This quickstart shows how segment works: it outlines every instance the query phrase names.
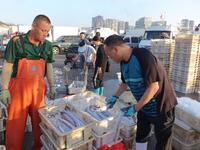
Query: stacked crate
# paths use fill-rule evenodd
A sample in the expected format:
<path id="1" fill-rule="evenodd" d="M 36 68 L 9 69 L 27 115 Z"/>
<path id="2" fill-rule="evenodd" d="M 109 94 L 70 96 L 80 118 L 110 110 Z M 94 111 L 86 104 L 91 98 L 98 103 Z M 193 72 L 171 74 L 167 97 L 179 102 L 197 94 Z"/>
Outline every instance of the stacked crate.
<path id="1" fill-rule="evenodd" d="M 199 150 L 200 146 L 200 132 L 198 132 L 193 129 L 188 125 L 184 122 L 176 118 L 173 130 L 173 140 L 172 144 L 175 149 L 178 150 L 178 149 L 185 150 Z"/>
<path id="2" fill-rule="evenodd" d="M 87 116 L 83 114 L 79 111 L 74 109 L 74 108 L 67 104 L 63 102 L 58 105 L 53 105 L 44 107 L 39 110 L 39 114 L 41 119 L 40 128 L 41 128 L 42 136 L 40 137 L 42 145 L 43 145 L 43 150 L 60 150 L 64 149 L 69 150 L 92 150 L 92 144 L 93 138 L 91 130 L 94 122 Z M 59 118 L 59 112 L 65 109 L 67 109 L 66 108 L 76 113 L 79 117 L 83 119 L 86 124 L 84 126 L 73 128 L 72 130 L 68 131 L 62 132 L 56 128 L 56 127 L 50 120 L 51 117 Z"/>
<path id="3" fill-rule="evenodd" d="M 152 40 L 152 44 L 151 51 L 160 61 L 163 66 L 164 66 L 169 77 L 170 79 L 171 77 L 171 70 L 172 72 L 171 66 L 172 64 L 171 63 L 173 60 L 175 44 L 175 41 L 170 39 L 160 39 L 158 40 Z"/>
<path id="4" fill-rule="evenodd" d="M 183 98 L 178 98 L 178 104 L 175 110 L 175 115 L 176 117 L 173 130 L 173 139 L 172 143 L 173 147 L 177 150 L 181 149 L 182 150 L 199 150 L 200 148 L 200 115 L 199 110 L 200 106 L 200 102 L 197 101 L 187 97 L 181 97 Z"/>
<path id="5" fill-rule="evenodd" d="M 174 87 L 176 91 L 183 93 L 194 93 L 199 84 L 199 75 L 198 75 L 200 70 L 199 67 L 200 67 L 199 62 L 200 57 L 199 53 L 200 53 L 199 49 L 200 45 L 200 35 L 184 34 L 185 35 L 181 34 L 183 35 L 178 35 L 175 42 L 175 47 L 174 58 L 172 68 L 172 82 Z"/>
<path id="6" fill-rule="evenodd" d="M 112 146 L 121 142 L 122 140 L 119 133 L 120 133 L 121 125 L 116 117 L 111 113 L 110 112 L 111 115 L 101 120 L 99 120 L 87 112 L 86 110 L 89 106 L 94 105 L 99 106 L 100 109 L 107 111 L 106 109 L 105 98 L 104 96 L 100 96 L 92 92 L 88 92 L 90 91 L 68 97 L 68 100 L 70 104 L 71 105 L 75 108 L 80 110 L 83 113 L 87 115 L 92 118 L 95 123 L 95 124 L 92 128 L 92 133 L 94 137 L 93 146 L 94 149 L 98 149 L 106 145 Z"/>

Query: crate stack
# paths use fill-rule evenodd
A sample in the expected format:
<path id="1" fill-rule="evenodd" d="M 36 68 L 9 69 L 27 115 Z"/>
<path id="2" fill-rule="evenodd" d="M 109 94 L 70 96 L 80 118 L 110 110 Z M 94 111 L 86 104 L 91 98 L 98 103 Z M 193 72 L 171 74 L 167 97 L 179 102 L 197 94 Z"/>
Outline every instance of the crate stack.
<path id="1" fill-rule="evenodd" d="M 173 137 L 172 146 L 177 150 L 181 149 L 182 150 L 199 150 L 200 148 L 200 115 L 199 110 L 200 106 L 200 102 L 196 102 L 198 101 L 185 97 L 183 97 L 178 99 L 178 106 L 177 104 L 175 115 L 176 117 L 173 130 Z"/>
<path id="2" fill-rule="evenodd" d="M 180 34 L 182 35 L 178 35 L 175 42 L 175 47 L 174 58 L 172 68 L 172 82 L 174 87 L 176 91 L 183 93 L 195 93 L 196 90 L 199 85 L 199 75 L 200 67 L 199 63 L 200 55 L 200 35 L 184 34 Z"/>
<path id="3" fill-rule="evenodd" d="M 43 146 L 42 149 L 45 150 L 64 150 L 62 149 L 69 150 L 92 150 L 92 144 L 93 138 L 91 130 L 94 122 L 87 116 L 81 113 L 80 111 L 76 110 L 72 107 L 64 102 L 61 103 L 57 105 L 50 105 L 40 109 L 39 113 L 41 120 L 40 126 L 42 134 L 40 138 Z M 66 129 L 66 124 L 70 125 L 68 121 L 68 124 L 65 118 L 63 122 L 63 118 L 61 116 L 61 112 L 66 109 L 69 111 L 73 112 L 77 115 L 84 121 L 84 125 L 78 126 L 79 127 L 74 127 L 69 130 L 63 130 Z M 65 125 L 63 124 L 58 127 L 58 118 L 62 118 L 62 124 L 64 121 Z M 57 120 L 53 122 L 54 121 L 51 120 L 56 118 Z M 72 127 L 71 124 L 70 127 Z"/>
<path id="4" fill-rule="evenodd" d="M 163 66 L 164 66 L 169 77 L 170 79 L 171 77 L 171 70 L 172 72 L 171 66 L 172 64 L 171 63 L 173 60 L 175 44 L 175 41 L 170 39 L 161 39 L 157 40 L 152 40 L 152 45 L 151 50 L 154 55 L 158 58 Z"/>
<path id="5" fill-rule="evenodd" d="M 83 92 L 85 93 L 75 95 L 70 98 L 68 96 L 68 100 L 71 105 L 75 108 L 80 110 L 83 113 L 89 117 L 91 117 L 95 124 L 92 128 L 92 133 L 94 138 L 93 145 L 93 149 L 95 150 L 103 147 L 106 145 L 110 146 L 109 147 L 122 145 L 121 144 L 122 139 L 120 136 L 120 130 L 122 126 L 119 121 L 112 113 L 108 111 L 105 102 L 105 97 L 103 96 L 96 95 L 95 93 L 91 92 Z M 94 105 L 100 108 L 100 110 L 104 111 L 109 113 L 110 115 L 104 118 L 99 120 L 99 119 L 90 113 L 88 113 L 87 108 Z"/>

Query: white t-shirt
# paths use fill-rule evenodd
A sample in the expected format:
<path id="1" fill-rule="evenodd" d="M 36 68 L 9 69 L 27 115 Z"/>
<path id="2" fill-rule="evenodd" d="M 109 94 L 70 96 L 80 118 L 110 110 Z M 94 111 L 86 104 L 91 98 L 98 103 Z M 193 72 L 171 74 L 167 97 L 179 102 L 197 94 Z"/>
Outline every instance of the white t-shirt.
<path id="1" fill-rule="evenodd" d="M 96 55 L 96 51 L 92 46 L 88 45 L 84 45 L 84 46 L 78 48 L 78 51 L 79 53 L 84 55 L 85 57 L 86 62 L 93 62 L 93 57 L 94 59 L 93 55 Z"/>

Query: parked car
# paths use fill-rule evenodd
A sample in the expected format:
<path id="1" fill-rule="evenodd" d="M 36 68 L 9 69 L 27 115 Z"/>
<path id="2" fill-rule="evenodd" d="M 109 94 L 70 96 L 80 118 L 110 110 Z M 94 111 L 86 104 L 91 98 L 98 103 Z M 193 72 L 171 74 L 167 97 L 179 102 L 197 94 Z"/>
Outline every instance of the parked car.
<path id="1" fill-rule="evenodd" d="M 61 36 L 54 42 L 52 44 L 54 54 L 62 54 L 66 52 L 72 44 L 78 44 L 79 42 L 79 37 L 78 35 L 76 36 Z"/>

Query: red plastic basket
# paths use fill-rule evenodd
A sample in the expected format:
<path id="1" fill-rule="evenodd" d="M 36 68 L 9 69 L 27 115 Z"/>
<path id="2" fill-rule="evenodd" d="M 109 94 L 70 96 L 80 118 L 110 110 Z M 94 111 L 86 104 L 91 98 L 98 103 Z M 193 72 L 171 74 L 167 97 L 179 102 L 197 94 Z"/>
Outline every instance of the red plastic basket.
<path id="1" fill-rule="evenodd" d="M 124 150 L 124 144 L 120 142 L 120 143 L 115 144 L 110 147 L 108 145 L 104 145 L 97 150 Z"/>

